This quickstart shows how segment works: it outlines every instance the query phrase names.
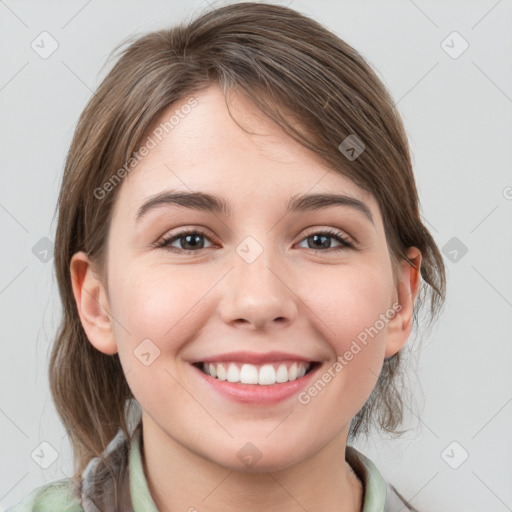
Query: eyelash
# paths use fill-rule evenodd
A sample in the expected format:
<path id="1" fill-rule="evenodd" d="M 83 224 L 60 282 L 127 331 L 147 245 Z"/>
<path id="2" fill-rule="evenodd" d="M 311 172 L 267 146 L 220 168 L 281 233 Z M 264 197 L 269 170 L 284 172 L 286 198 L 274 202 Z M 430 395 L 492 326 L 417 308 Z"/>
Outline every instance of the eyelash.
<path id="1" fill-rule="evenodd" d="M 173 236 L 165 238 L 154 244 L 151 244 L 156 248 L 163 248 L 173 253 L 180 253 L 189 254 L 198 252 L 202 249 L 196 250 L 178 249 L 170 246 L 170 244 L 179 239 L 188 235 L 197 234 L 201 235 L 211 241 L 212 241 L 205 231 L 199 228 L 193 228 L 195 229 L 185 230 Z M 341 246 L 336 247 L 323 250 L 310 249 L 313 251 L 318 252 L 328 252 L 332 250 L 335 251 L 346 249 L 355 249 L 354 245 L 343 235 L 341 233 L 327 229 L 327 230 L 312 232 L 302 239 L 301 242 L 313 235 L 324 235 L 332 238 L 341 243 Z"/>

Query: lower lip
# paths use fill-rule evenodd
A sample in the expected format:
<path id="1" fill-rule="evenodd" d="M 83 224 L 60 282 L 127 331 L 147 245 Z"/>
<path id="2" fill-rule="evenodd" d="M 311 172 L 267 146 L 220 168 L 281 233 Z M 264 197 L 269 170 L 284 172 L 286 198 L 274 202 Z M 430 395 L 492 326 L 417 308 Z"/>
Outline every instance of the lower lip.
<path id="1" fill-rule="evenodd" d="M 235 383 L 220 380 L 204 373 L 198 368 L 193 366 L 203 380 L 215 390 L 222 395 L 241 403 L 260 404 L 273 404 L 284 400 L 298 393 L 309 384 L 313 376 L 318 370 L 320 366 L 317 366 L 304 376 L 293 381 L 284 383 L 278 383 L 271 385 L 262 385 Z"/>

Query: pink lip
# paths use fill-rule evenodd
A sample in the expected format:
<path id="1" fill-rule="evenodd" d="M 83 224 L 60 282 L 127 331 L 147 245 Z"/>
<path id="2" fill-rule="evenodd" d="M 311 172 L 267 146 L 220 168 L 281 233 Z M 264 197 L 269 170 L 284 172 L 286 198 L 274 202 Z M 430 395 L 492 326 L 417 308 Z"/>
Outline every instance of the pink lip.
<path id="1" fill-rule="evenodd" d="M 275 352 L 259 353 L 243 351 L 220 354 L 196 360 L 189 361 L 193 364 L 201 362 L 211 363 L 218 362 L 235 362 L 253 364 L 255 365 L 281 361 L 295 361 L 312 362 L 312 360 L 295 354 L 280 352 Z"/>
<path id="2" fill-rule="evenodd" d="M 223 396 L 241 403 L 250 404 L 258 404 L 267 405 L 277 403 L 296 394 L 308 385 L 314 375 L 317 371 L 320 365 L 315 365 L 309 373 L 302 377 L 290 382 L 282 383 L 278 383 L 271 385 L 259 385 L 235 383 L 220 380 L 205 374 L 200 369 L 195 366 L 191 366 L 199 375 L 203 380 L 208 385 Z M 289 359 L 291 355 L 287 354 L 285 358 Z M 217 359 L 210 359 L 213 361 L 220 361 Z M 227 359 L 226 360 L 233 361 L 233 359 Z M 233 353 L 228 355 L 232 357 Z"/>

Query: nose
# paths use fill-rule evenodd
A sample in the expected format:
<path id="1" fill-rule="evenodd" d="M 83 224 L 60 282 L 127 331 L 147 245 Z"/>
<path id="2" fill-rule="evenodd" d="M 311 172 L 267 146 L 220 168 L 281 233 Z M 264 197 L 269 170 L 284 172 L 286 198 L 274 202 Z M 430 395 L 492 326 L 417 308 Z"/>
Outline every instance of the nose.
<path id="1" fill-rule="evenodd" d="M 223 297 L 220 307 L 220 312 L 222 319 L 226 324 L 253 330 L 270 330 L 283 328 L 292 323 L 298 315 L 297 297 L 293 290 L 293 285 L 290 281 L 289 275 L 275 259 L 267 256 L 268 251 L 264 251 L 256 260 L 249 263 L 237 254 L 234 255 L 234 267 L 224 280 Z"/>

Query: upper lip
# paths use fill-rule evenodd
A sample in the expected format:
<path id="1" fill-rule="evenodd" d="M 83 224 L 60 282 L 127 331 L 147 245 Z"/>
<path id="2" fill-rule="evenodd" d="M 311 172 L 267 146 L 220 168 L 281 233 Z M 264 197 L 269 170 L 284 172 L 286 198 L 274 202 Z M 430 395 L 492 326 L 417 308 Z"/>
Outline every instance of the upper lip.
<path id="1" fill-rule="evenodd" d="M 309 358 L 295 354 L 289 353 L 272 351 L 272 352 L 261 353 L 242 351 L 235 351 L 237 352 L 224 353 L 189 361 L 193 364 L 203 362 L 203 363 L 226 362 L 235 362 L 253 364 L 260 364 L 292 360 L 292 361 L 315 362 L 312 358 Z"/>

